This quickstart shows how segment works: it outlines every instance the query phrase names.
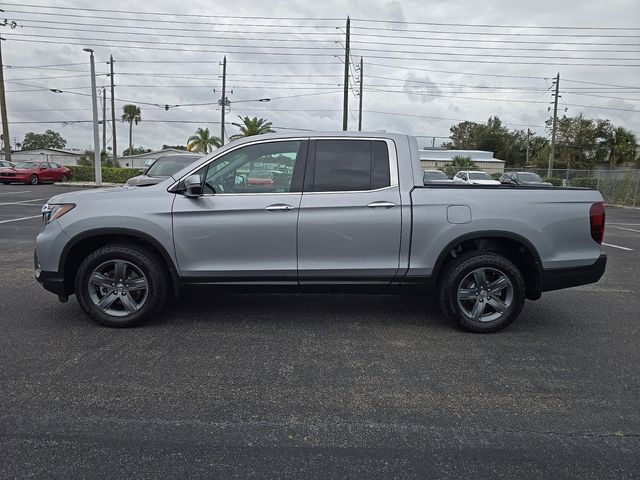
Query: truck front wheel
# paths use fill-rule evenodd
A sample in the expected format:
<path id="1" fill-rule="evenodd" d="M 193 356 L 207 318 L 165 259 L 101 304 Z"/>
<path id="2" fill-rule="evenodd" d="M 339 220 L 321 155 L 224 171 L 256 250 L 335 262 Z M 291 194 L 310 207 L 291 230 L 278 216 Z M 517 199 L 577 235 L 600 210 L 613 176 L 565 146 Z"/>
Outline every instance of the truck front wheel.
<path id="1" fill-rule="evenodd" d="M 155 314 L 161 307 L 168 293 L 168 277 L 161 259 L 151 252 L 137 245 L 131 244 L 112 244 L 101 247 L 89 255 L 81 264 L 76 275 L 75 284 L 75 292 L 81 307 L 92 319 L 101 324 L 113 327 L 131 327 L 139 324 Z"/>
<path id="2" fill-rule="evenodd" d="M 525 299 L 525 283 L 522 274 L 510 260 L 494 252 L 470 252 L 455 259 L 447 266 L 439 283 L 438 297 L 441 309 L 446 316 L 455 321 L 468 330 L 480 333 L 494 332 L 506 327 L 521 313 Z"/>

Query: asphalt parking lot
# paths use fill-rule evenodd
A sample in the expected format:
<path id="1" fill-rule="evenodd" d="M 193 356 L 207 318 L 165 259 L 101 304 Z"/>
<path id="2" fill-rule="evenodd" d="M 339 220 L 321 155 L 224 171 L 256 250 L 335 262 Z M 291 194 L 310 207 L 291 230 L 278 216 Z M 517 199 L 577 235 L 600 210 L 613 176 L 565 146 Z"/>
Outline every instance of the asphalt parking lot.
<path id="1" fill-rule="evenodd" d="M 48 197 L 69 187 L 0 185 L 1 320 L 0 351 L 0 478 L 453 478 L 639 478 L 640 461 L 640 210 L 609 208 L 605 250 L 609 255 L 608 271 L 598 284 L 545 294 L 539 302 L 527 302 L 520 318 L 505 331 L 491 335 L 469 334 L 450 325 L 424 298 L 391 296 L 213 295 L 189 294 L 148 325 L 121 331 L 99 327 L 84 316 L 74 298 L 64 305 L 37 284 L 32 274 L 32 250 L 40 226 L 39 207 Z"/>

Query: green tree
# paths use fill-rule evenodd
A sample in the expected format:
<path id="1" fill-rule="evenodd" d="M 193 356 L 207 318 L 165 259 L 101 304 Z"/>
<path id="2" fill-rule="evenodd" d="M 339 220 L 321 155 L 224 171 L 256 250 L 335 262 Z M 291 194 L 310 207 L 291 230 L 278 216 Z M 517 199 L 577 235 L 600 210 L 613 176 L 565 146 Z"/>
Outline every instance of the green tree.
<path id="1" fill-rule="evenodd" d="M 218 148 L 222 145 L 221 139 L 218 137 L 210 135 L 209 128 L 197 128 L 195 135 L 192 135 L 187 141 L 187 150 L 199 153 L 210 153 L 213 149 Z"/>
<path id="2" fill-rule="evenodd" d="M 491 116 L 485 124 L 467 121 L 456 124 L 450 128 L 450 135 L 451 141 L 445 144 L 445 147 L 450 149 L 481 150 L 493 152 L 495 157 L 505 161 L 508 166 L 518 166 L 526 164 L 526 150 L 527 136 L 524 130 L 508 130 L 497 116 Z M 534 137 L 530 140 L 530 144 L 537 139 L 544 141 L 543 137 Z"/>
<path id="3" fill-rule="evenodd" d="M 470 157 L 455 156 L 452 160 L 452 163 L 444 167 L 444 171 L 449 177 L 453 177 L 457 173 L 462 170 L 473 170 L 477 168 L 476 164 L 472 161 Z"/>
<path id="4" fill-rule="evenodd" d="M 123 107 L 123 113 L 121 117 L 122 121 L 129 123 L 129 146 L 128 150 L 129 152 L 133 151 L 133 124 L 137 125 L 141 120 L 141 109 L 137 105 L 131 104 L 125 104 Z"/>
<path id="5" fill-rule="evenodd" d="M 130 150 L 131 149 L 125 149 L 123 152 L 123 156 L 137 155 L 151 152 L 152 150 L 153 149 L 142 147 L 135 147 Z"/>
<path id="6" fill-rule="evenodd" d="M 43 133 L 39 134 L 32 132 L 27 133 L 22 143 L 22 150 L 31 150 L 45 148 L 63 149 L 66 145 L 66 140 L 62 138 L 60 134 L 49 129 Z"/>
<path id="7" fill-rule="evenodd" d="M 555 162 L 554 168 L 561 168 L 590 169 L 607 160 L 609 150 L 606 141 L 613 127 L 609 120 L 594 120 L 586 118 L 581 114 L 575 117 L 564 116 L 558 120 L 556 139 Z"/>
<path id="8" fill-rule="evenodd" d="M 612 169 L 617 165 L 626 162 L 632 162 L 636 159 L 637 147 L 637 140 L 634 134 L 622 127 L 615 128 L 612 128 L 607 134 L 605 141 L 606 146 L 608 150 L 610 168 Z"/>
<path id="9" fill-rule="evenodd" d="M 274 133 L 275 131 L 271 128 L 273 124 L 265 119 L 256 117 L 251 118 L 247 116 L 244 117 L 240 116 L 239 117 L 243 123 L 234 123 L 232 124 L 240 129 L 240 133 L 230 137 L 231 140 L 235 140 L 244 137 L 269 133 Z"/>

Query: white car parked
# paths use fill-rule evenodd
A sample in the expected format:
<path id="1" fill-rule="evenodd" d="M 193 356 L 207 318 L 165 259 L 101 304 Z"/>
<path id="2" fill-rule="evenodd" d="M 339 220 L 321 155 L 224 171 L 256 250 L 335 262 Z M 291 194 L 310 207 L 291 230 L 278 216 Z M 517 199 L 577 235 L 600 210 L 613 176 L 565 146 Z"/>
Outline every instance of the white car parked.
<path id="1" fill-rule="evenodd" d="M 495 180 L 487 173 L 483 171 L 459 171 L 453 178 L 454 182 L 469 184 L 482 185 L 498 185 L 502 184 L 499 181 Z"/>

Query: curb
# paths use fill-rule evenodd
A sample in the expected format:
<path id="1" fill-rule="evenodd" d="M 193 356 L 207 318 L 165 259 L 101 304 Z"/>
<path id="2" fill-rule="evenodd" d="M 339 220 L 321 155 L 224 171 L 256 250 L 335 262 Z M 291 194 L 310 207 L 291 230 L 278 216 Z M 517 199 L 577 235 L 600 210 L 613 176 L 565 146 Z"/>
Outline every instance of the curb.
<path id="1" fill-rule="evenodd" d="M 627 206 L 623 205 L 611 204 L 606 204 L 604 205 L 608 208 L 619 208 L 623 209 L 640 210 L 640 207 Z"/>
<path id="2" fill-rule="evenodd" d="M 94 182 L 57 182 L 52 185 L 61 187 L 65 187 L 88 188 L 103 188 L 123 186 L 125 184 L 113 183 L 104 183 L 104 182 L 100 185 L 98 185 Z"/>

